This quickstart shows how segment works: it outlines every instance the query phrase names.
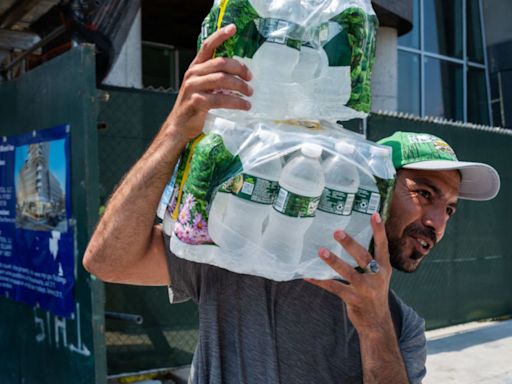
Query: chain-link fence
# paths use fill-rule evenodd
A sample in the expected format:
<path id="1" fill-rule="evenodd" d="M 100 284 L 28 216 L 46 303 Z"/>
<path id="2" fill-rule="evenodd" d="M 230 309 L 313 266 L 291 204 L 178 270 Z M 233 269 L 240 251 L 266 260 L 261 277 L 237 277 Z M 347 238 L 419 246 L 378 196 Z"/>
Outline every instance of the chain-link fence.
<path id="1" fill-rule="evenodd" d="M 191 302 L 174 305 L 169 304 L 167 289 L 163 287 L 145 287 L 111 284 L 106 284 L 106 338 L 108 373 L 111 374 L 177 366 L 190 363 L 197 339 L 198 314 L 196 306 Z M 100 202 L 103 207 L 109 196 L 124 175 L 145 150 L 165 119 L 172 106 L 176 95 L 167 93 L 116 88 L 105 88 L 100 91 L 102 100 L 98 121 L 98 138 L 100 189 Z"/>

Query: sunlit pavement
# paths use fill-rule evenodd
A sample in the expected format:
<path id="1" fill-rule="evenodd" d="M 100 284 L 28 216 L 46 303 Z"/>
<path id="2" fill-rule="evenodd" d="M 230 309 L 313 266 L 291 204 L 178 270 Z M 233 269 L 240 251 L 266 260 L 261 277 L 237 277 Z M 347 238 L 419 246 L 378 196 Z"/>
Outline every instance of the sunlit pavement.
<path id="1" fill-rule="evenodd" d="M 467 384 L 479 383 L 486 384 L 512 384 L 512 320 L 493 322 L 476 322 L 427 332 L 427 375 L 423 384 L 450 384 L 454 383 Z"/>

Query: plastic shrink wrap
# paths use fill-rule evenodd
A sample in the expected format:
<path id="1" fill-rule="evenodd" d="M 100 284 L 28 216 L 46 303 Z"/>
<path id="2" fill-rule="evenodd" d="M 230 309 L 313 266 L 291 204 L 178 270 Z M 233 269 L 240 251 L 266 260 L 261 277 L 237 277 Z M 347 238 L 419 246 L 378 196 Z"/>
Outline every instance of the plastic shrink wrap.
<path id="1" fill-rule="evenodd" d="M 220 27 L 233 23 L 237 25 L 237 33 L 216 50 L 215 56 L 235 58 L 247 64 L 254 76 L 251 85 L 254 89 L 251 111 L 212 110 L 208 115 L 202 134 L 188 145 L 163 199 L 159 210 L 171 240 L 171 251 L 180 257 L 193 261 L 212 264 L 235 272 L 260 276 L 279 281 L 308 277 L 321 279 L 340 277 L 318 257 L 318 249 L 325 246 L 355 267 L 355 262 L 331 236 L 336 229 L 343 229 L 364 246 L 369 248 L 372 233 L 369 221 L 372 213 L 380 211 L 385 221 L 394 184 L 394 171 L 389 148 L 377 145 L 342 127 L 342 122 L 349 119 L 365 117 L 370 108 L 370 76 L 374 58 L 377 21 L 369 0 L 261 0 L 227 1 L 217 1 L 203 23 L 199 44 Z"/>

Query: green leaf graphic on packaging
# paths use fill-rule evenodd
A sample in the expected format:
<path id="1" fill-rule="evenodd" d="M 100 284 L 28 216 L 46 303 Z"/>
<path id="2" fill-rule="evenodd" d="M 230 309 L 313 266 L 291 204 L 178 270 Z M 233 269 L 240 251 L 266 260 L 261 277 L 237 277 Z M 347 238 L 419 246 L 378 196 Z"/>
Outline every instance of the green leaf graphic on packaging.
<path id="1" fill-rule="evenodd" d="M 323 28 L 326 28 L 326 36 L 322 38 L 322 32 L 321 35 L 320 40 L 324 50 L 328 58 L 329 66 L 334 67 L 343 67 L 350 66 L 352 61 L 352 50 L 350 46 L 347 31 L 343 28 L 341 24 L 332 20 L 324 24 Z"/>
<path id="2" fill-rule="evenodd" d="M 373 15 L 366 14 L 362 9 L 355 7 L 350 7 L 331 20 L 338 22 L 347 33 L 349 45 L 352 49 L 351 70 L 351 81 L 352 91 L 347 106 L 359 111 L 366 112 L 370 112 L 371 94 L 371 73 L 375 59 L 375 35 L 378 24 L 378 19 Z"/>
<path id="3" fill-rule="evenodd" d="M 215 53 L 215 57 L 233 57 L 235 56 L 252 58 L 254 54 L 264 41 L 264 39 L 257 30 L 255 20 L 261 18 L 248 0 L 240 1 L 233 0 L 228 2 L 222 16 L 221 27 L 231 24 L 235 24 L 237 28 L 237 33 L 220 46 Z M 219 6 L 212 8 L 210 12 L 203 22 L 202 26 L 201 33 L 198 39 L 198 48 L 201 46 L 203 41 L 217 30 L 218 21 L 221 14 Z"/>
<path id="4" fill-rule="evenodd" d="M 181 204 L 175 231 L 177 235 L 181 240 L 190 244 L 196 244 L 213 243 L 207 234 L 208 207 L 214 189 L 218 186 L 212 181 L 216 179 L 216 173 L 223 169 L 235 159 L 229 150 L 225 147 L 221 136 L 217 134 L 211 133 L 205 136 L 195 147 L 190 164 L 189 173 L 183 189 L 183 198 Z"/>

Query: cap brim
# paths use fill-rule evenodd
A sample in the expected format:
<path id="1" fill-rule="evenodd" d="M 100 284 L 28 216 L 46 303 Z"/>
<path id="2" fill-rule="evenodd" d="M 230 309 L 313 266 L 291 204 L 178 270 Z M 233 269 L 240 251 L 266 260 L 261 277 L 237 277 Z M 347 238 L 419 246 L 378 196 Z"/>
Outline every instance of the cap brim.
<path id="1" fill-rule="evenodd" d="M 500 179 L 496 170 L 489 165 L 481 163 L 443 160 L 431 160 L 404 165 L 402 168 L 424 170 L 459 170 L 462 177 L 459 192 L 459 198 L 463 199 L 483 201 L 492 199 L 498 194 L 500 187 Z"/>

